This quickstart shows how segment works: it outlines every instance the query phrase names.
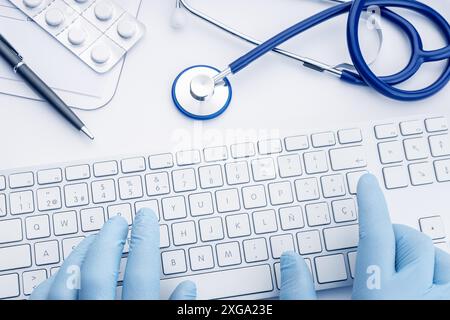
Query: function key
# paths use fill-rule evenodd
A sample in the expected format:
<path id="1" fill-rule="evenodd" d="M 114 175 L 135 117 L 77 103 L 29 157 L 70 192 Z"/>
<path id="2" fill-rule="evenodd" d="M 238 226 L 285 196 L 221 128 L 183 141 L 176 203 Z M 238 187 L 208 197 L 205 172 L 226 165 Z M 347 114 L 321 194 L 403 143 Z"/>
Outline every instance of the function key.
<path id="1" fill-rule="evenodd" d="M 336 144 L 336 141 L 335 136 L 333 132 L 326 132 L 322 133 L 314 134 L 312 136 L 312 143 L 314 147 L 318 148 L 323 147 L 332 146 Z"/>
<path id="2" fill-rule="evenodd" d="M 254 156 L 256 152 L 255 153 L 255 148 L 253 143 L 247 142 L 248 143 L 244 143 L 236 144 L 231 146 L 231 153 L 233 158 L 237 159 L 242 158 L 246 158 Z"/>
<path id="3" fill-rule="evenodd" d="M 34 176 L 32 172 L 27 172 L 23 173 L 13 174 L 9 176 L 9 180 L 10 188 L 14 189 L 19 188 L 25 187 L 29 187 L 34 185 Z"/>
<path id="4" fill-rule="evenodd" d="M 423 132 L 423 126 L 421 121 L 415 120 L 413 121 L 408 121 L 400 123 L 400 128 L 402 135 L 408 136 L 409 135 L 422 134 Z"/>
<path id="5" fill-rule="evenodd" d="M 79 165 L 77 166 L 73 166 L 65 168 L 66 178 L 69 181 L 73 181 L 86 179 L 90 178 L 91 174 L 90 173 L 90 169 L 89 165 Z"/>
<path id="6" fill-rule="evenodd" d="M 379 125 L 375 126 L 375 130 L 376 138 L 379 139 L 383 139 L 394 138 L 398 136 L 398 130 L 396 125 L 392 124 L 382 124 L 384 125 Z"/>
<path id="7" fill-rule="evenodd" d="M 361 130 L 356 128 L 355 129 L 351 129 L 339 130 L 338 133 L 339 143 L 344 144 L 357 143 L 362 142 L 362 137 Z"/>
<path id="8" fill-rule="evenodd" d="M 116 161 L 109 161 L 105 162 L 95 163 L 93 167 L 95 177 L 102 177 L 116 175 L 118 174 L 118 165 Z"/>
<path id="9" fill-rule="evenodd" d="M 287 137 L 285 140 L 285 146 L 287 151 L 294 151 L 305 150 L 309 148 L 309 144 L 308 137 L 303 135 L 304 136 L 299 136 Z"/>
<path id="10" fill-rule="evenodd" d="M 219 147 L 206 148 L 204 149 L 204 153 L 205 161 L 207 162 L 211 162 L 222 161 L 227 160 L 228 156 L 227 146 L 221 146 Z"/>
<path id="11" fill-rule="evenodd" d="M 183 166 L 197 164 L 201 162 L 200 152 L 197 150 L 190 150 L 186 151 L 181 151 L 176 153 L 177 162 L 179 166 Z"/>
<path id="12" fill-rule="evenodd" d="M 280 140 L 278 139 L 269 139 L 271 140 L 267 140 L 258 142 L 258 150 L 261 155 L 265 155 L 281 153 L 282 151 L 282 144 Z"/>
<path id="13" fill-rule="evenodd" d="M 62 173 L 61 169 L 57 168 L 58 169 L 51 169 L 39 171 L 37 174 L 38 183 L 41 185 L 51 184 L 54 183 L 58 183 L 62 181 Z"/>
<path id="14" fill-rule="evenodd" d="M 6 180 L 4 176 L 0 176 L 0 191 L 3 190 L 7 189 L 6 188 Z"/>
<path id="15" fill-rule="evenodd" d="M 145 171 L 146 167 L 145 160 L 145 158 L 141 157 L 136 157 L 138 158 L 133 158 L 125 159 L 121 161 L 122 172 L 125 173 L 133 173 Z"/>
<path id="16" fill-rule="evenodd" d="M 426 130 L 431 133 L 434 132 L 447 131 L 448 129 L 448 123 L 446 118 L 444 117 L 438 117 L 434 118 L 430 118 L 425 120 L 425 122 Z"/>
<path id="17" fill-rule="evenodd" d="M 167 154 L 163 154 L 155 155 L 149 157 L 149 163 L 150 169 L 155 170 L 170 168 L 174 166 L 174 162 L 172 154 L 168 153 Z"/>

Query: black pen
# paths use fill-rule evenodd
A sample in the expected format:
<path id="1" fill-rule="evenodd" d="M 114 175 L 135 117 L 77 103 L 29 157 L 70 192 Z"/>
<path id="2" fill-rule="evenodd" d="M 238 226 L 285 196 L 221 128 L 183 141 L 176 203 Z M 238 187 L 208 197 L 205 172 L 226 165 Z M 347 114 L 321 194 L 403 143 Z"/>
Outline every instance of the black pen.
<path id="1" fill-rule="evenodd" d="M 80 131 L 87 135 L 90 139 L 94 140 L 94 136 L 90 132 L 85 125 L 77 116 L 52 89 L 41 80 L 24 62 L 22 57 L 6 39 L 0 34 L 0 54 L 12 67 L 14 72 L 21 76 L 27 83 L 30 86 L 68 121 Z"/>

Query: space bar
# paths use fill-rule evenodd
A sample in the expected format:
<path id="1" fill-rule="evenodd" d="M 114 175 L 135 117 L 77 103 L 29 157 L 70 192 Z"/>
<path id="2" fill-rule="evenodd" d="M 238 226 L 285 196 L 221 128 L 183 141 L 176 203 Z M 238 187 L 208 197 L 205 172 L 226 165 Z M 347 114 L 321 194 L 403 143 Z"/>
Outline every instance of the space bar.
<path id="1" fill-rule="evenodd" d="M 197 287 L 197 299 L 202 300 L 217 299 L 240 296 L 257 293 L 265 292 L 269 292 L 273 290 L 273 286 L 271 273 L 269 265 L 259 265 L 250 267 L 213 272 L 161 280 L 161 299 L 168 299 L 178 284 L 184 281 L 189 280 L 195 283 Z"/>

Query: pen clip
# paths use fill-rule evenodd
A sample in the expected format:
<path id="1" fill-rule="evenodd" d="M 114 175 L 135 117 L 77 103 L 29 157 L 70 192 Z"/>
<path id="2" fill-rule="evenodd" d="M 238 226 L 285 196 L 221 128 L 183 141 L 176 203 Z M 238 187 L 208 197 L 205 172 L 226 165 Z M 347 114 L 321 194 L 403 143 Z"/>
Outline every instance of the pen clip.
<path id="1" fill-rule="evenodd" d="M 3 37 L 4 36 L 0 34 L 0 41 L 4 43 L 7 47 L 8 46 L 11 51 L 21 60 L 23 60 L 23 58 L 19 53 L 12 45 L 8 40 Z"/>

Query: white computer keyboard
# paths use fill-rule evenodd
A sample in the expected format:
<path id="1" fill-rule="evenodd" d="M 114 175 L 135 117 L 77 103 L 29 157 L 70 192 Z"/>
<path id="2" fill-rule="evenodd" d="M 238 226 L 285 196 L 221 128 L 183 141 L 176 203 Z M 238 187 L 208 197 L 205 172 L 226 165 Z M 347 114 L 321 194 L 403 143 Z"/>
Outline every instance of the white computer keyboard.
<path id="1" fill-rule="evenodd" d="M 357 211 L 355 196 L 358 177 L 369 171 L 378 176 L 385 189 L 393 221 L 410 225 L 426 233 L 443 249 L 448 249 L 448 237 L 446 231 L 450 229 L 450 142 L 446 118 L 440 117 L 415 117 L 301 134 L 278 139 L 251 142 L 157 155 L 144 154 L 134 157 L 123 157 L 14 170 L 0 171 L 0 298 L 27 298 L 38 284 L 54 273 L 76 245 L 88 234 L 97 232 L 108 218 L 120 214 L 132 224 L 134 213 L 144 206 L 153 209 L 160 217 L 161 245 L 161 296 L 166 299 L 179 282 L 189 279 L 197 283 L 199 298 L 268 298 L 277 296 L 280 282 L 279 257 L 285 250 L 295 250 L 304 256 L 311 270 L 317 290 L 352 285 L 358 238 Z M 122 260 L 118 291 L 119 295 L 128 248 L 126 244 Z"/>

